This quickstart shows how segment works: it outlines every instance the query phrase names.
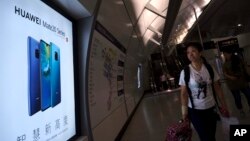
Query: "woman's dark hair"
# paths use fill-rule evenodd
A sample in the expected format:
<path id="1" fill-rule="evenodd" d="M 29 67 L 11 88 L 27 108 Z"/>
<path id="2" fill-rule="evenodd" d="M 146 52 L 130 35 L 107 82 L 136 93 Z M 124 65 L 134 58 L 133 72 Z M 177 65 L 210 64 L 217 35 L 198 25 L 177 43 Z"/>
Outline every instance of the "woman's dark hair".
<path id="1" fill-rule="evenodd" d="M 229 54 L 233 53 L 233 49 L 231 48 L 225 48 L 221 50 L 223 53 L 229 53 Z"/>
<path id="2" fill-rule="evenodd" d="M 204 64 L 208 64 L 208 63 L 205 57 L 203 56 L 201 56 L 201 58 Z"/>
<path id="3" fill-rule="evenodd" d="M 235 53 L 232 53 L 231 58 L 231 70 L 236 73 L 237 72 L 241 71 L 240 70 L 240 64 L 241 60 L 239 56 L 234 54 Z"/>
<path id="4" fill-rule="evenodd" d="M 196 48 L 200 53 L 203 49 L 200 43 L 196 42 L 190 42 L 186 44 L 186 49 L 188 49 L 190 47 Z"/>
<path id="5" fill-rule="evenodd" d="M 231 54 L 231 70 L 236 73 L 240 71 L 240 64 L 241 60 L 239 56 L 235 54 L 232 48 L 226 48 L 222 50 L 223 53 L 227 53 Z"/>

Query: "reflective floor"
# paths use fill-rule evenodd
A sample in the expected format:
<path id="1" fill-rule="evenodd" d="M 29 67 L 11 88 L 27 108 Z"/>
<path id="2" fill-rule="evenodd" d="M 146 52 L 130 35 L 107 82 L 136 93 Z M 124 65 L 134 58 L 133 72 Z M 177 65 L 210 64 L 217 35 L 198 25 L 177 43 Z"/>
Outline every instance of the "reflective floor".
<path id="1" fill-rule="evenodd" d="M 180 120 L 181 116 L 180 105 L 180 101 L 179 96 L 180 92 L 178 89 L 173 92 L 166 92 L 168 91 L 152 94 L 146 94 L 143 99 L 135 113 L 126 131 L 123 136 L 122 141 L 164 141 L 166 134 L 166 129 L 169 125 L 174 123 Z M 222 84 L 222 87 L 225 94 L 226 99 L 232 119 L 240 124 L 250 124 L 250 116 L 249 107 L 246 101 L 246 99 L 242 94 L 242 100 L 245 113 L 246 113 L 244 117 L 240 116 L 240 114 L 236 107 L 231 93 L 225 85 L 226 84 Z M 224 141 L 228 140 L 228 133 L 224 132 L 224 125 L 222 121 L 218 121 L 217 126 L 216 137 L 217 141 Z M 192 141 L 200 141 L 195 130 L 192 135 Z"/>

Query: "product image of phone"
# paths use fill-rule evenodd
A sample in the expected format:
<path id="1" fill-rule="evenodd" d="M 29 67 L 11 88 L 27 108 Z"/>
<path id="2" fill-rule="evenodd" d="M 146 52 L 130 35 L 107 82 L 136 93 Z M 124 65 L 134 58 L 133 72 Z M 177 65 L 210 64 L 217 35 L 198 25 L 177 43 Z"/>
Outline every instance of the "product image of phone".
<path id="1" fill-rule="evenodd" d="M 58 46 L 53 43 L 50 43 L 51 53 L 51 84 L 51 106 L 53 107 L 55 106 L 61 102 L 61 93 L 60 76 L 60 50 Z"/>
<path id="2" fill-rule="evenodd" d="M 28 69 L 29 73 L 28 74 L 29 78 L 28 85 L 28 106 L 29 116 L 31 116 L 37 112 L 40 111 L 41 107 L 40 87 L 40 68 L 39 49 L 39 42 L 33 38 L 29 36 L 28 39 Z"/>
<path id="3" fill-rule="evenodd" d="M 51 58 L 50 60 L 51 54 L 50 45 L 44 41 L 42 40 L 40 40 L 40 74 L 41 92 L 41 110 L 43 111 L 50 107 L 51 105 L 51 80 L 50 82 L 51 76 L 51 68 L 50 64 Z"/>

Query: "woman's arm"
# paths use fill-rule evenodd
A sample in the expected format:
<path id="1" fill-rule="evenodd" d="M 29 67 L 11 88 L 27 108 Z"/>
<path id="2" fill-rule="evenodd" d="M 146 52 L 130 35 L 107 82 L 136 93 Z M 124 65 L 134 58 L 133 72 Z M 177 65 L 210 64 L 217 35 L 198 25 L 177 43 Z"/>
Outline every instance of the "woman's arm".
<path id="1" fill-rule="evenodd" d="M 225 67 L 223 67 L 223 71 L 224 75 L 227 79 L 234 80 L 238 79 L 237 78 L 236 76 L 230 75 L 229 76 L 228 72 Z"/>
<path id="2" fill-rule="evenodd" d="M 186 86 L 182 85 L 181 86 L 181 90 L 180 94 L 181 104 L 182 117 L 184 120 L 187 119 L 188 113 L 188 95 Z"/>
<path id="3" fill-rule="evenodd" d="M 230 75 L 226 72 L 224 72 L 224 76 L 227 78 L 232 80 L 236 80 L 238 78 L 235 76 Z"/>

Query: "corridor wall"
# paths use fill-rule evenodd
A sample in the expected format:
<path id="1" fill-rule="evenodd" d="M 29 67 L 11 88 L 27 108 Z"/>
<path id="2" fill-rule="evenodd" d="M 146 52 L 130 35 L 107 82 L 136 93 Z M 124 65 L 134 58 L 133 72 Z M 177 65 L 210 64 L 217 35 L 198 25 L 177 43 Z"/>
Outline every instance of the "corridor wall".
<path id="1" fill-rule="evenodd" d="M 131 113 L 135 108 L 136 105 L 142 97 L 145 89 L 144 84 L 142 81 L 143 86 L 138 89 L 137 82 L 137 69 L 139 64 L 141 64 L 143 69 L 142 72 L 143 76 L 147 76 L 144 73 L 144 69 L 147 69 L 147 62 L 143 60 L 142 47 L 143 47 L 138 38 L 132 38 L 133 28 L 132 28 L 127 32 L 131 34 L 126 34 L 119 32 L 119 34 L 115 31 L 117 27 L 110 26 L 107 22 L 109 17 L 103 17 L 101 9 L 106 7 L 104 1 L 100 6 L 100 10 L 98 13 L 97 19 L 95 24 L 95 29 L 92 36 L 92 40 L 89 54 L 88 77 L 88 98 L 91 127 L 94 141 L 114 140 L 128 119 Z M 125 10 L 120 10 L 118 14 L 126 14 Z M 122 19 L 114 19 L 119 16 L 113 16 L 113 21 L 119 21 Z M 101 31 L 96 28 L 97 25 L 102 27 Z M 123 50 L 127 50 L 124 53 Z"/>
<path id="2" fill-rule="evenodd" d="M 122 128 L 128 118 L 129 115 L 135 107 L 135 105 L 139 102 L 139 98 L 141 98 L 143 93 L 143 87 L 139 89 L 137 85 L 137 69 L 139 62 L 140 58 L 138 58 L 136 53 L 134 54 L 135 50 L 138 50 L 139 46 L 131 47 L 132 52 L 128 52 L 126 48 L 116 40 L 108 30 L 98 22 L 96 22 L 94 32 L 92 38 L 92 44 L 90 50 L 89 58 L 88 79 L 88 98 L 90 119 L 93 136 L 93 139 L 96 141 L 105 139 L 106 140 L 114 140 Z"/>

